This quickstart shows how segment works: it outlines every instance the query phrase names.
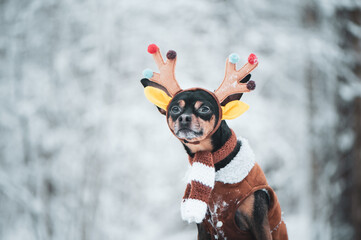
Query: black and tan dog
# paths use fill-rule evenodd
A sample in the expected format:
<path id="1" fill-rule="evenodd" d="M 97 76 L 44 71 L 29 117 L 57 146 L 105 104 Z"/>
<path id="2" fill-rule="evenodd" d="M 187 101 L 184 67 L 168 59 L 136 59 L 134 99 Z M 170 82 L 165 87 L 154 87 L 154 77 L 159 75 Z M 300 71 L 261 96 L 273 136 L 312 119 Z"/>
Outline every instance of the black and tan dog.
<path id="1" fill-rule="evenodd" d="M 250 61 L 244 67 L 246 71 L 242 70 L 236 71 L 234 60 L 230 57 L 227 61 L 226 77 L 220 88 L 213 93 L 205 89 L 197 88 L 185 90 L 181 90 L 174 77 L 174 70 L 176 55 L 174 51 L 169 51 L 167 55 L 168 60 L 165 64 L 156 45 L 150 45 L 148 51 L 153 55 L 161 74 L 152 73 L 148 70 L 144 71 L 145 78 L 141 81 L 145 89 L 145 93 L 148 99 L 157 106 L 160 112 L 166 115 L 168 125 L 171 131 L 182 143 L 189 157 L 189 161 L 192 167 L 188 179 L 188 184 L 182 202 L 181 209 L 182 217 L 185 221 L 198 223 L 198 239 L 287 239 L 287 231 L 281 216 L 281 211 L 277 197 L 272 189 L 267 183 L 264 173 L 254 159 L 254 155 L 246 139 L 236 137 L 234 133 L 228 126 L 225 120 L 236 118 L 246 110 L 248 106 L 239 101 L 243 93 L 255 89 L 254 81 L 249 81 L 250 77 L 249 72 L 255 68 L 257 62 Z M 236 83 L 241 85 L 242 89 L 227 89 L 231 84 L 223 84 L 228 79 L 235 78 L 237 74 Z M 173 85 L 168 84 L 172 78 Z"/>

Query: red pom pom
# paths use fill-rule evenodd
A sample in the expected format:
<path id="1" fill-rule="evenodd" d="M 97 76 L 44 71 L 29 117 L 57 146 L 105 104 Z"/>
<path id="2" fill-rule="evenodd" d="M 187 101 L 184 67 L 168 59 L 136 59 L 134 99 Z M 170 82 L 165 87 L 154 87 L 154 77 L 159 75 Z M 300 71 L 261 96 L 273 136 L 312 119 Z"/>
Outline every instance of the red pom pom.
<path id="1" fill-rule="evenodd" d="M 151 54 L 153 54 L 157 52 L 158 50 L 158 46 L 155 44 L 150 44 L 148 47 L 148 52 Z"/>
<path id="2" fill-rule="evenodd" d="M 248 58 L 248 62 L 253 65 L 254 63 L 255 65 L 258 61 L 258 59 L 256 55 L 254 54 L 250 54 Z"/>

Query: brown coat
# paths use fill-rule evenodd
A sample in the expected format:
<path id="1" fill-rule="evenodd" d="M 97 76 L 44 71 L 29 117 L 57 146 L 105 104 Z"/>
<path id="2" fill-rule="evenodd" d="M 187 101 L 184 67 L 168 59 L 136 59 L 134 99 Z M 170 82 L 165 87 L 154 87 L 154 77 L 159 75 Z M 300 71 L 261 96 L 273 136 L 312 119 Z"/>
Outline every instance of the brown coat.
<path id="1" fill-rule="evenodd" d="M 235 215 L 236 211 L 242 202 L 249 196 L 256 191 L 262 189 L 266 189 L 270 197 L 270 203 L 268 215 L 268 218 L 273 239 L 276 240 L 286 240 L 288 239 L 286 227 L 281 215 L 281 209 L 276 195 L 273 190 L 268 184 L 264 174 L 257 162 L 249 173 L 241 182 L 232 184 L 226 184 L 222 182 L 216 182 L 210 197 L 206 217 L 203 221 L 204 226 L 211 235 L 212 239 L 225 239 L 229 240 L 254 239 L 250 232 L 246 231 L 241 231 L 237 226 L 235 222 Z"/>

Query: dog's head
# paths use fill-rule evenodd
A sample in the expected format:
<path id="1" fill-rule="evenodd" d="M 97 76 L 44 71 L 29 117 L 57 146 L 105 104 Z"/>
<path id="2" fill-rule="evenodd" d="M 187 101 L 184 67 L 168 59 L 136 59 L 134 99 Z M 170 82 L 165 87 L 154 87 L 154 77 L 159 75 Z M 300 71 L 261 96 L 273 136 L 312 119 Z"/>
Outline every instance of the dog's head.
<path id="1" fill-rule="evenodd" d="M 202 89 L 195 89 L 181 92 L 174 97 L 169 104 L 167 112 L 167 122 L 171 131 L 180 139 L 184 140 L 187 142 L 193 142 L 202 141 L 214 132 L 219 125 L 221 114 L 221 109 L 219 104 L 212 94 Z"/>

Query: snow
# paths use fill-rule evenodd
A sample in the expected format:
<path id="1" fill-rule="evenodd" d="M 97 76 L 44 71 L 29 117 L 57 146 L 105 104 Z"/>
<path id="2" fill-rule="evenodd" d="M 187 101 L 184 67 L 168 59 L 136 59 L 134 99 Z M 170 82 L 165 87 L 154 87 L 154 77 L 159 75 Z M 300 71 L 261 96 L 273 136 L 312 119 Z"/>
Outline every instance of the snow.
<path id="1" fill-rule="evenodd" d="M 271 186 L 275 189 L 284 212 L 290 239 L 331 239 L 329 214 L 332 204 L 328 204 L 329 192 L 338 196 L 340 185 L 335 183 L 332 191 L 328 190 L 328 175 L 320 175 L 319 184 L 326 186 L 317 199 L 312 196 L 311 182 L 312 174 L 311 149 L 322 149 L 325 142 L 331 145 L 332 137 L 320 138 L 316 136 L 336 126 L 338 118 L 332 97 L 336 91 L 335 87 L 338 59 L 347 59 L 339 49 L 331 19 L 338 5 L 356 6 L 355 1 L 322 1 L 318 3 L 320 22 L 315 28 L 307 27 L 303 20 L 304 8 L 315 1 L 206 1 L 164 1 L 158 0 L 108 1 L 56 1 L 36 0 L 32 1 L 1 1 L 0 6 L 0 173 L 0 239 L 134 239 L 195 239 L 197 226 L 181 221 L 179 205 L 185 187 L 182 179 L 189 163 L 186 154 L 180 143 L 169 131 L 164 117 L 145 99 L 140 81 L 143 68 L 157 69 L 147 49 L 149 43 L 156 43 L 164 55 L 170 48 L 178 52 L 176 76 L 182 88 L 199 86 L 213 90 L 223 81 L 225 60 L 233 51 L 240 56 L 240 66 L 245 63 L 250 53 L 256 53 L 260 65 L 251 74 L 257 85 L 256 90 L 243 96 L 242 100 L 250 105 L 250 109 L 239 118 L 228 122 L 237 135 L 247 138 Z M 353 74 L 345 68 L 344 76 L 352 82 L 340 89 L 340 96 L 346 100 L 360 94 L 360 86 Z M 346 131 L 336 143 L 340 148 L 350 148 L 354 136 Z M 336 170 L 333 161 L 324 168 L 331 174 Z M 357 31 L 359 27 L 350 24 L 351 31 Z M 346 236 L 350 229 L 346 228 L 342 234 Z M 309 78 L 318 80 L 310 83 Z"/>

